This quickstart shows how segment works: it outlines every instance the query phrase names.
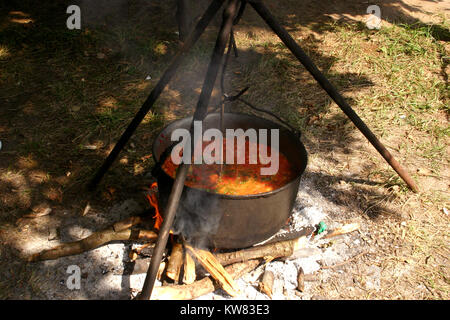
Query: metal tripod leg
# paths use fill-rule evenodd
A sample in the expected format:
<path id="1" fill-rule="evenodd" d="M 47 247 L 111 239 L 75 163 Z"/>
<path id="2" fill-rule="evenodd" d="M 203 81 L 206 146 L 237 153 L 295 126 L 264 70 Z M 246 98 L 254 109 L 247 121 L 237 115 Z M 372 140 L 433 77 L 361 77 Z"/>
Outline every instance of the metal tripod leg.
<path id="1" fill-rule="evenodd" d="M 88 186 L 89 190 L 94 190 L 98 184 L 133 134 L 162 92 L 176 72 L 187 53 L 197 41 L 222 5 L 224 0 L 213 0 L 185 42 L 180 49 L 165 72 L 152 91 L 149 96 L 122 135 L 102 165 L 98 170 Z"/>
<path id="2" fill-rule="evenodd" d="M 140 300 L 146 300 L 150 299 L 157 273 L 168 238 L 170 229 L 174 220 L 186 177 L 190 164 L 182 163 L 177 171 L 176 176 L 164 215 L 164 219 L 160 229 L 158 238 L 151 260 L 143 288 L 139 297 Z M 191 133 L 193 129 L 193 122 L 197 120 L 201 121 L 205 118 L 212 91 L 216 80 L 223 57 L 226 45 L 230 35 L 239 0 L 230 0 L 224 12 L 223 20 L 205 78 L 200 96 L 195 111 L 191 128 Z M 196 145 L 196 141 L 192 141 L 192 146 Z"/>

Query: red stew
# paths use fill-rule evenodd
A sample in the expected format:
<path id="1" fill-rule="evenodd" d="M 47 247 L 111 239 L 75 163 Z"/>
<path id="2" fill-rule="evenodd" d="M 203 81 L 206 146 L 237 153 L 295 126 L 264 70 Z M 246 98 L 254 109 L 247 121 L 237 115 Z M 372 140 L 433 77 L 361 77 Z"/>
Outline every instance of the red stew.
<path id="1" fill-rule="evenodd" d="M 273 175 L 261 175 L 261 168 L 270 167 L 270 164 L 261 164 L 258 157 L 257 164 L 249 164 L 249 142 L 246 140 L 245 164 L 193 164 L 190 168 L 186 180 L 185 185 L 193 188 L 204 189 L 215 193 L 233 195 L 246 195 L 263 193 L 278 189 L 291 181 L 295 178 L 295 171 L 285 156 L 267 146 L 267 154 L 274 158 L 271 152 L 278 153 L 278 159 L 279 163 L 278 172 Z M 163 170 L 174 179 L 178 165 L 174 164 L 169 155 L 162 166 Z M 226 159 L 226 139 L 223 139 L 224 147 L 224 159 Z M 234 144 L 236 163 L 237 144 Z M 203 143 L 203 149 L 208 144 Z M 261 144 L 257 144 L 257 148 L 259 149 Z"/>

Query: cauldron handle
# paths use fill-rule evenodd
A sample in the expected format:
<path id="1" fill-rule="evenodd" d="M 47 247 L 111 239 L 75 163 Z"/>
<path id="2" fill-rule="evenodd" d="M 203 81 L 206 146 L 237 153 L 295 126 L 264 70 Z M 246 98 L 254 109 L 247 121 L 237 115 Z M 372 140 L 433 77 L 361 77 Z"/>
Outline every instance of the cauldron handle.
<path id="1" fill-rule="evenodd" d="M 296 135 L 299 140 L 301 137 L 301 132 L 292 126 L 284 120 L 275 114 L 267 110 L 262 109 L 257 107 L 245 100 L 240 97 L 239 97 L 235 100 L 237 100 L 245 104 L 251 108 L 255 110 L 269 115 L 278 120 L 286 129 L 291 131 L 292 133 Z"/>

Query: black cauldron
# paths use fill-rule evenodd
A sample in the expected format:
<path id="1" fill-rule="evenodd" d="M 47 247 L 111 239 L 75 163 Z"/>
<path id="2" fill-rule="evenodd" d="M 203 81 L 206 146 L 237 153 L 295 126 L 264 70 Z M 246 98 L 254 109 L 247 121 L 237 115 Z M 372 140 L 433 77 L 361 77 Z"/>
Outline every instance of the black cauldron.
<path id="1" fill-rule="evenodd" d="M 277 232 L 285 224 L 291 213 L 296 198 L 301 177 L 307 165 L 307 153 L 303 144 L 295 134 L 283 127 L 271 121 L 250 115 L 234 113 L 225 113 L 224 120 L 224 127 L 232 129 L 279 129 L 279 149 L 286 157 L 296 170 L 295 178 L 281 188 L 269 192 L 253 195 L 224 195 L 185 186 L 178 207 L 173 228 L 175 232 L 180 232 L 192 243 L 202 246 L 214 248 L 231 249 L 244 248 L 265 240 Z M 192 117 L 173 121 L 161 131 L 155 140 L 153 146 L 153 156 L 156 163 L 152 173 L 157 179 L 159 195 L 159 205 L 163 216 L 174 180 L 161 169 L 160 165 L 168 154 L 175 142 L 170 140 L 172 131 L 178 128 L 190 129 Z M 203 121 L 203 132 L 210 128 L 220 128 L 220 114 L 211 112 Z"/>

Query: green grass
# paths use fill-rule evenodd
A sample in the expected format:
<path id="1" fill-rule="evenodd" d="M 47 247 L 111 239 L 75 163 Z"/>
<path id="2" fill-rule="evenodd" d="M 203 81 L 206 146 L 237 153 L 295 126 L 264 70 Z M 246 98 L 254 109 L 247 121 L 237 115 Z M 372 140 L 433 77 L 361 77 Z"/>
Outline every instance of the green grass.
<path id="1" fill-rule="evenodd" d="M 439 158 L 442 154 L 442 146 L 449 133 L 447 124 L 436 121 L 439 112 L 449 113 L 448 89 L 439 77 L 443 66 L 443 56 L 447 56 L 443 46 L 436 38 L 437 29 L 441 31 L 441 39 L 446 21 L 442 25 L 436 26 L 399 24 L 385 27 L 378 31 L 370 31 L 362 24 L 347 24 L 333 23 L 324 25 L 322 29 L 325 33 L 321 39 L 308 38 L 302 41 L 305 51 L 309 51 L 315 62 L 326 74 L 332 83 L 344 92 L 349 89 L 356 94 L 353 104 L 366 121 L 370 122 L 373 130 L 382 137 L 389 133 L 393 125 L 402 130 L 416 130 L 430 136 L 431 140 L 426 142 L 437 147 L 416 148 L 424 158 Z M 305 129 L 306 120 L 305 115 L 292 110 L 292 106 L 303 106 L 307 100 L 297 98 L 303 94 L 297 91 L 298 83 L 292 79 L 304 72 L 289 52 L 276 38 L 259 40 L 255 37 L 247 37 L 246 45 L 255 51 L 263 53 L 256 66 L 244 67 L 244 78 L 250 80 L 257 78 L 258 86 L 263 88 L 252 96 L 258 101 L 262 93 L 270 91 L 270 97 L 265 97 L 263 104 L 273 107 L 293 124 Z M 331 111 L 329 100 L 320 98 L 315 100 L 314 113 L 325 115 Z M 318 56 L 321 46 L 328 49 L 333 56 Z M 331 121 L 335 121 L 334 117 L 324 117 L 320 124 L 324 127 Z M 316 87 L 308 78 L 307 82 Z M 290 108 L 279 105 L 288 104 Z"/>
<path id="2" fill-rule="evenodd" d="M 340 41 L 348 41 L 371 44 L 376 46 L 376 51 L 367 49 L 363 45 L 342 49 L 340 60 L 347 61 L 351 60 L 355 61 L 351 68 L 360 72 L 379 85 L 360 95 L 358 101 L 358 105 L 367 118 L 372 119 L 376 131 L 382 133 L 393 127 L 389 123 L 394 123 L 397 128 L 407 130 L 413 129 L 426 134 L 431 138 L 416 145 L 420 156 L 430 160 L 443 158 L 443 148 L 449 135 L 448 124 L 435 120 L 440 112 L 448 113 L 448 89 L 442 80 L 438 79 L 443 67 L 443 56 L 447 55 L 441 43 L 435 39 L 435 29 L 443 30 L 445 27 L 438 27 L 419 25 L 407 25 L 401 24 L 383 28 L 377 32 L 362 30 L 357 26 L 338 26 L 335 35 Z M 404 121 L 399 119 L 400 114 L 405 117 Z M 364 60 L 353 58 L 365 56 Z"/>

